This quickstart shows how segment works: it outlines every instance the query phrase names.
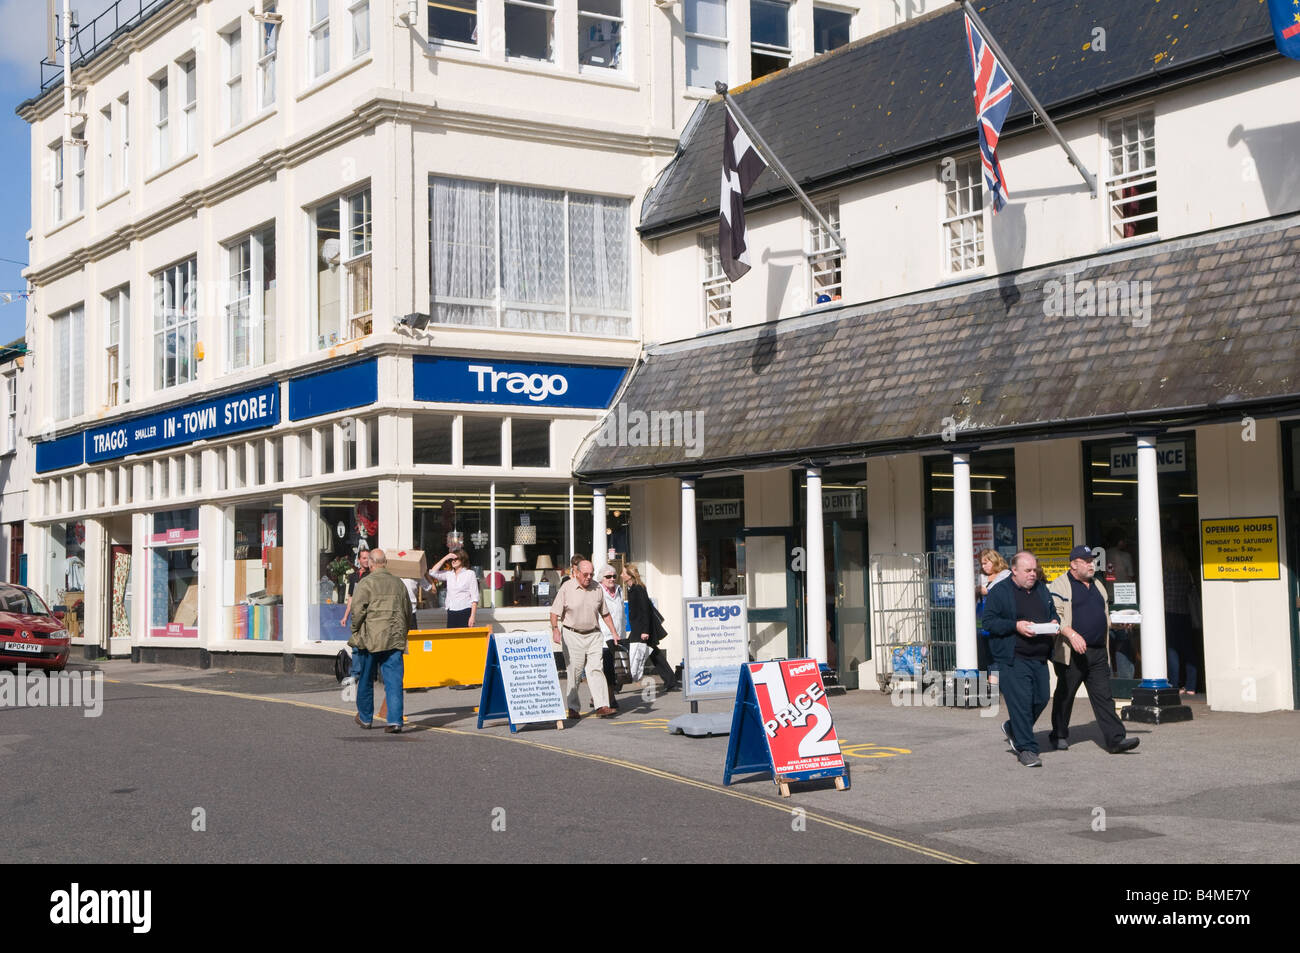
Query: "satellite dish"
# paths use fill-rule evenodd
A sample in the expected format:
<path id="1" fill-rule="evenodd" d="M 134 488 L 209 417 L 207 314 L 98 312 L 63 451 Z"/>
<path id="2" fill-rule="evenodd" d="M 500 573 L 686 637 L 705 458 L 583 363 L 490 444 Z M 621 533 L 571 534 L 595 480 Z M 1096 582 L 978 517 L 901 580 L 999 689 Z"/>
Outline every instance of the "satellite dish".
<path id="1" fill-rule="evenodd" d="M 328 238 L 322 243 L 320 255 L 323 262 L 331 266 L 337 265 L 340 259 L 341 244 L 338 238 Z"/>

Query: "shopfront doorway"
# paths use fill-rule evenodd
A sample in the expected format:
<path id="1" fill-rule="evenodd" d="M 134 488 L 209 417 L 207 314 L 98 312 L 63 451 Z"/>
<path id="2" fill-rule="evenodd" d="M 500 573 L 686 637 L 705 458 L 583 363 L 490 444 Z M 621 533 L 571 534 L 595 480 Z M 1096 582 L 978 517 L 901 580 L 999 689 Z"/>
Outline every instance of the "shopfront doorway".
<path id="1" fill-rule="evenodd" d="M 1291 631 L 1293 675 L 1293 707 L 1300 709 L 1300 421 L 1282 425 L 1285 489 L 1284 514 L 1284 531 L 1287 541 L 1288 593 L 1291 610 Z"/>
<path id="2" fill-rule="evenodd" d="M 828 664 L 842 688 L 853 689 L 859 687 L 859 667 L 871 658 L 868 618 L 866 492 L 865 463 L 822 469 L 822 505 L 825 578 L 824 597 L 826 605 Z M 806 541 L 807 484 L 804 471 L 794 471 L 793 487 L 802 539 Z"/>
<path id="3" fill-rule="evenodd" d="M 1205 692 L 1199 585 L 1201 577 L 1195 435 L 1191 431 L 1162 435 L 1157 442 L 1160 519 L 1167 642 L 1176 651 L 1179 671 L 1169 670 L 1170 683 Z M 1086 538 L 1080 542 L 1105 549 L 1105 583 L 1117 608 L 1133 604 L 1126 597 L 1141 581 L 1138 574 L 1136 441 L 1122 438 L 1083 443 Z M 1116 697 L 1128 697 L 1142 675 L 1139 631 L 1137 627 L 1111 631 L 1112 670 Z"/>
<path id="4" fill-rule="evenodd" d="M 797 545 L 798 535 L 793 527 L 742 528 L 735 540 L 739 594 L 745 595 L 752 657 L 759 660 L 778 657 L 797 658 L 806 653 L 803 622 L 802 575 L 793 568 L 791 554 Z"/>
<path id="5" fill-rule="evenodd" d="M 107 620 L 101 638 L 101 646 L 110 657 L 129 656 L 132 642 L 131 621 L 133 564 L 132 557 L 132 521 L 130 516 L 122 514 L 111 517 L 103 523 L 107 542 L 107 560 L 102 569 L 106 576 L 106 583 L 103 589 L 105 604 L 103 618 Z"/>

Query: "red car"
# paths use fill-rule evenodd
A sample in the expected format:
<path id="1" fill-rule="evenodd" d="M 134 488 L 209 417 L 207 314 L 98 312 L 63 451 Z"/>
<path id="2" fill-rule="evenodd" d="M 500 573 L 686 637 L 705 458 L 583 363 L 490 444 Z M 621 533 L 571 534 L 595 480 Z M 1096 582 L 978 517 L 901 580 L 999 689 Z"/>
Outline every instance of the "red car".
<path id="1" fill-rule="evenodd" d="M 30 668 L 35 667 L 44 668 L 52 672 L 62 671 L 67 663 L 70 650 L 70 636 L 60 619 L 56 618 L 38 594 L 28 588 L 13 584 L 0 584 L 0 666 L 12 666 L 23 662 Z"/>

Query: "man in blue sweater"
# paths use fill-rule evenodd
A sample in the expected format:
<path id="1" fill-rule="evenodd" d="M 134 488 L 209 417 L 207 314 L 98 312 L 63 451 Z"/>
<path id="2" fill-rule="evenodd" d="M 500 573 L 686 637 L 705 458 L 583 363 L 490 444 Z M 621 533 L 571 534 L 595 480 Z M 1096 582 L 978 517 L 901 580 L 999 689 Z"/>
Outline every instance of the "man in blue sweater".
<path id="1" fill-rule="evenodd" d="M 1000 690 L 1010 717 L 1002 726 L 1003 733 L 1024 767 L 1042 766 L 1032 726 L 1049 702 L 1049 681 L 1047 664 L 1060 619 L 1051 597 L 1037 572 L 1037 559 L 1030 551 L 1020 551 L 1012 558 L 1010 586 L 1004 583 L 989 590 L 982 625 L 988 631 L 990 650 L 1000 667 Z"/>

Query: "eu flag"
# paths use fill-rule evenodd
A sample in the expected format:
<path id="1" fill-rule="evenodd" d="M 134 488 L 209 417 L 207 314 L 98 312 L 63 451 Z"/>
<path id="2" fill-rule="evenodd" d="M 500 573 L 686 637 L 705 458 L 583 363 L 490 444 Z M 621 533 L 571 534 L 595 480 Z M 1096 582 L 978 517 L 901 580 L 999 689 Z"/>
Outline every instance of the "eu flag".
<path id="1" fill-rule="evenodd" d="M 1277 47 L 1282 54 L 1295 59 L 1300 59 L 1300 0 L 1267 0 Z"/>

